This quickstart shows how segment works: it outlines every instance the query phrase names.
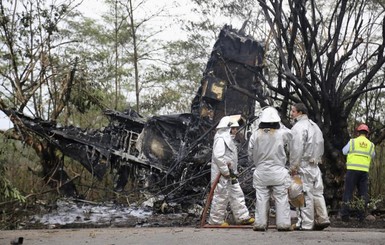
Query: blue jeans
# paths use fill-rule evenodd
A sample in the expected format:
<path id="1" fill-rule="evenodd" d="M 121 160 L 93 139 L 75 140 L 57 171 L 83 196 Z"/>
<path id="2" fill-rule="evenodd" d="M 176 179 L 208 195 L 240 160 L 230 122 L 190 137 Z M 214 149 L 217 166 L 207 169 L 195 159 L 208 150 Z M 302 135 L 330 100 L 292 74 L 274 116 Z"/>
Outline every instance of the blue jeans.
<path id="1" fill-rule="evenodd" d="M 342 201 L 343 202 L 340 214 L 342 219 L 348 219 L 350 215 L 350 209 L 349 204 L 353 199 L 353 193 L 357 187 L 357 193 L 360 198 L 364 200 L 365 204 L 365 208 L 362 210 L 358 210 L 358 217 L 361 221 L 364 219 L 365 211 L 368 201 L 368 172 L 361 171 L 355 170 L 347 170 L 345 178 L 344 192 Z"/>

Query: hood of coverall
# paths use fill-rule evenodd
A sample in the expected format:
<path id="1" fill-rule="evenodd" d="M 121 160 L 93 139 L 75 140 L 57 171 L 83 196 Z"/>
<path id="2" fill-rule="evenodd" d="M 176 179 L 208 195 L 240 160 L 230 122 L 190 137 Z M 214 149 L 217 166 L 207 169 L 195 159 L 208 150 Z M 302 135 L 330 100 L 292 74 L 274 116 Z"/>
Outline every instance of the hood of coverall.
<path id="1" fill-rule="evenodd" d="M 233 115 L 231 116 L 224 116 L 220 121 L 216 128 L 218 129 L 227 128 L 235 127 L 239 127 L 239 123 L 238 122 L 240 115 Z"/>
<path id="2" fill-rule="evenodd" d="M 274 123 L 282 121 L 279 115 L 277 110 L 273 107 L 267 107 L 263 109 L 260 118 L 260 122 L 267 123 Z"/>

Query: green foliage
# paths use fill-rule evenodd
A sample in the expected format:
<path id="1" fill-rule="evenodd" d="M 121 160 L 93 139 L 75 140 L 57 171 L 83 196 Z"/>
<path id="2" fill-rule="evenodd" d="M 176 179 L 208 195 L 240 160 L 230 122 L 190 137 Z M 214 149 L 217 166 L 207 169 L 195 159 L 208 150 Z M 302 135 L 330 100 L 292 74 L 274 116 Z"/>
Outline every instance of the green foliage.
<path id="1" fill-rule="evenodd" d="M 7 179 L 5 179 L 4 174 L 1 172 L 4 172 L 4 170 L 5 169 L 0 169 L 0 196 L 2 196 L 4 201 L 16 200 L 20 202 L 25 202 L 26 200 L 24 196 L 15 188 L 12 186 L 11 182 Z"/>
<path id="2" fill-rule="evenodd" d="M 7 148 L 8 150 L 9 148 L 5 142 L 5 140 L 2 140 L 0 147 L 0 201 L 6 202 L 8 201 L 12 201 L 25 202 L 26 200 L 24 196 L 20 193 L 18 189 L 13 186 L 11 182 L 7 179 L 7 175 L 6 173 L 7 169 L 6 167 L 7 161 L 6 163 L 7 155 L 9 154 L 5 154 Z M 2 138 L 4 137 L 0 137 L 0 139 Z"/>
<path id="3" fill-rule="evenodd" d="M 254 9 L 257 4 L 255 0 L 224 0 L 220 1 L 200 0 L 192 0 L 198 6 L 195 12 L 205 15 L 209 16 L 210 15 L 214 15 L 214 13 L 219 14 L 226 17 L 238 19 L 242 20 L 246 20 L 250 16 L 250 12 Z"/>
<path id="4" fill-rule="evenodd" d="M 373 160 L 370 167 L 369 176 L 369 191 L 371 196 L 385 196 L 385 186 L 383 181 L 385 178 L 385 167 L 383 163 L 384 163 L 385 155 L 385 144 L 383 143 L 382 143 L 376 146 L 376 155 Z"/>
<path id="5" fill-rule="evenodd" d="M 384 200 L 383 195 L 379 195 L 375 197 L 373 197 L 371 198 L 368 204 L 368 209 L 370 210 L 374 210 L 378 209 L 379 205 L 380 204 L 384 202 Z"/>
<path id="6" fill-rule="evenodd" d="M 365 205 L 365 200 L 356 196 L 354 196 L 353 200 L 349 202 L 349 208 L 353 210 L 365 210 L 365 209 L 370 211 L 371 210 L 376 210 L 379 203 L 382 203 L 384 200 L 382 195 L 380 195 L 376 197 L 370 199 L 367 205 Z"/>
<path id="7" fill-rule="evenodd" d="M 141 106 L 142 110 L 146 113 L 143 115 L 153 115 L 159 112 L 163 107 L 167 112 L 178 110 L 176 109 L 184 110 L 185 108 L 177 107 L 181 105 L 177 102 L 180 101 L 181 95 L 181 94 L 176 91 L 172 89 L 165 89 L 160 93 L 156 94 L 156 93 L 151 96 L 146 96 L 146 99 L 142 102 Z"/>
<path id="8" fill-rule="evenodd" d="M 140 86 L 148 92 L 142 94 L 142 98 L 141 109 L 143 110 L 141 114 L 150 116 L 154 114 L 173 114 L 190 112 L 191 102 L 196 93 L 197 88 L 199 87 L 205 63 L 207 60 L 207 52 L 203 52 L 201 48 L 196 46 L 198 44 L 180 40 L 170 42 L 164 47 L 166 58 L 166 66 L 149 66 L 146 70 L 146 75 L 147 81 Z"/>

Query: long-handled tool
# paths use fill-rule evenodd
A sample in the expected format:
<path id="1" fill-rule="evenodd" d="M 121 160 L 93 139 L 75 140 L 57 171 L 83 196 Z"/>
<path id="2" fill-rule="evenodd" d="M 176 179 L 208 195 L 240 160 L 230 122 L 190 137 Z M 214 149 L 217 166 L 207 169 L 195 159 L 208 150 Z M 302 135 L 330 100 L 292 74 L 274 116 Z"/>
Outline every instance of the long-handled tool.
<path id="1" fill-rule="evenodd" d="M 214 192 L 215 189 L 218 183 L 221 176 L 221 173 L 218 173 L 218 174 L 214 181 L 212 185 L 208 196 L 206 202 L 204 209 L 201 216 L 201 221 L 200 226 L 201 228 L 205 226 L 206 220 L 207 212 L 211 204 Z"/>

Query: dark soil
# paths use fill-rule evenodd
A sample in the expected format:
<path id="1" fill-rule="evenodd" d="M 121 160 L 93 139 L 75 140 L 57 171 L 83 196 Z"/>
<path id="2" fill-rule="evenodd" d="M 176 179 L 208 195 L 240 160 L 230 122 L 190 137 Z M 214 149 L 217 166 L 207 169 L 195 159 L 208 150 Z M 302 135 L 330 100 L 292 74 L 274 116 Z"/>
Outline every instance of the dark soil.
<path id="1" fill-rule="evenodd" d="M 380 229 L 384 229 L 385 227 L 385 212 L 378 212 L 383 214 L 372 215 L 368 215 L 364 221 L 360 221 L 355 217 L 350 217 L 349 221 L 347 222 L 342 221 L 338 216 L 331 216 L 330 218 L 332 227 L 341 228 L 367 228 Z"/>

